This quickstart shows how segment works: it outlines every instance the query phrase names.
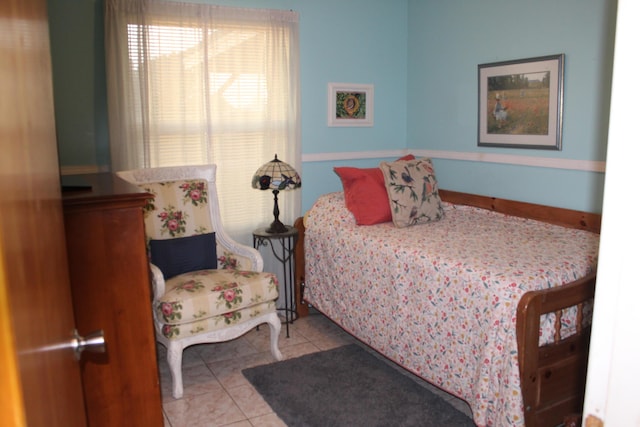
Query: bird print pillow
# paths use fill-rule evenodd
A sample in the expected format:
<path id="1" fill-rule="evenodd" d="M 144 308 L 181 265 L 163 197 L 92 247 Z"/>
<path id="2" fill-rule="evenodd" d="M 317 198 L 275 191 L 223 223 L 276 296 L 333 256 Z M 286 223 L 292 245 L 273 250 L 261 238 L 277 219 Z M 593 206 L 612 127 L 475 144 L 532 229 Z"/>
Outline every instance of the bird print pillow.
<path id="1" fill-rule="evenodd" d="M 379 163 L 383 174 L 394 225 L 399 228 L 440 220 L 444 215 L 444 211 L 438 191 L 438 187 L 433 166 L 431 160 L 426 158 Z"/>

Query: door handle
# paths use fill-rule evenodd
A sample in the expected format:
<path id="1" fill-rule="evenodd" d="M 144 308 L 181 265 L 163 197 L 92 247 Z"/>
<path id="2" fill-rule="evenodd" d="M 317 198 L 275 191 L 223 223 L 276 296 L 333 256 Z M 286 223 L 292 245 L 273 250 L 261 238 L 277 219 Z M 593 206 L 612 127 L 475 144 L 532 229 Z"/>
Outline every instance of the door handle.
<path id="1" fill-rule="evenodd" d="M 76 359 L 80 360 L 82 352 L 86 350 L 91 352 L 102 353 L 106 352 L 106 345 L 103 330 L 98 330 L 90 333 L 83 337 L 79 335 L 77 330 L 74 330 L 74 335 L 71 342 L 71 346 L 74 350 Z"/>

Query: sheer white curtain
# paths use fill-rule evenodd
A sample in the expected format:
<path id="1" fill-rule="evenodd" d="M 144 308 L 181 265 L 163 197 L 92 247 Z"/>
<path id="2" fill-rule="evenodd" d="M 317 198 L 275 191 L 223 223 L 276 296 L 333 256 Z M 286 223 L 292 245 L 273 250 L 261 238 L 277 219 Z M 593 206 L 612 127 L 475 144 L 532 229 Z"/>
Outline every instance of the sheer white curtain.
<path id="1" fill-rule="evenodd" d="M 238 8 L 154 0 L 106 0 L 105 19 L 109 121 L 112 171 L 146 167 L 217 163 L 218 188 L 224 225 L 233 237 L 244 243 L 251 243 L 251 231 L 258 226 L 267 226 L 273 219 L 273 196 L 271 192 L 251 189 L 251 178 L 256 169 L 275 156 L 300 170 L 301 162 L 300 147 L 298 14 L 290 11 Z M 285 191 L 279 196 L 280 220 L 290 225 L 300 213 L 300 191 Z"/>

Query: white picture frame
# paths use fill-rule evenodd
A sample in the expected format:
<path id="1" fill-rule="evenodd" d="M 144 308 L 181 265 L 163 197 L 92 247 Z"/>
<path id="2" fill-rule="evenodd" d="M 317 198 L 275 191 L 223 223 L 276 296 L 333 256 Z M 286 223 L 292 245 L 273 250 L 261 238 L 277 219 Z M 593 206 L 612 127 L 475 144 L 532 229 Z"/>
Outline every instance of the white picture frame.
<path id="1" fill-rule="evenodd" d="M 374 86 L 371 84 L 330 83 L 328 83 L 328 127 L 371 127 L 374 123 Z"/>

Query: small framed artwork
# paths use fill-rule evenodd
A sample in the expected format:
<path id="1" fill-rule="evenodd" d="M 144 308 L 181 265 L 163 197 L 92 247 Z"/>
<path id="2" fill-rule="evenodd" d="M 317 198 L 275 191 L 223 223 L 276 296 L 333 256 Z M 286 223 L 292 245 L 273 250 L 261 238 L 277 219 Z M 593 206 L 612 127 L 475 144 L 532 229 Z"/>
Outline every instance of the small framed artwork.
<path id="1" fill-rule="evenodd" d="M 561 150 L 562 130 L 564 54 L 547 56 L 478 65 L 478 146 Z"/>
<path id="2" fill-rule="evenodd" d="M 328 83 L 328 126 L 333 127 L 339 126 L 362 127 L 369 127 L 373 126 L 374 101 L 374 89 L 373 85 L 363 84 Z"/>

